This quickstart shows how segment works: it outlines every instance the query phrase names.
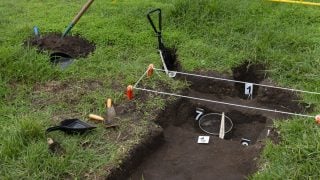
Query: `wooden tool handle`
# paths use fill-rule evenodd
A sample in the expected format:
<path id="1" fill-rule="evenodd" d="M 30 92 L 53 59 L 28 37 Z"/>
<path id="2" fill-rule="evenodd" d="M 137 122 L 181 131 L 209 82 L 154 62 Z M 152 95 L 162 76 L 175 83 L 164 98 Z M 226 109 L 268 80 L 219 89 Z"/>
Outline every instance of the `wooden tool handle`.
<path id="1" fill-rule="evenodd" d="M 107 100 L 107 108 L 111 108 L 112 104 L 112 101 L 109 97 Z"/>
<path id="2" fill-rule="evenodd" d="M 104 118 L 98 115 L 93 114 L 89 114 L 89 119 L 100 121 L 104 121 Z"/>
<path id="3" fill-rule="evenodd" d="M 77 14 L 75 18 L 73 19 L 72 24 L 75 25 L 81 17 L 83 15 L 93 2 L 95 0 L 88 0 L 88 2 L 82 7 L 81 11 Z"/>

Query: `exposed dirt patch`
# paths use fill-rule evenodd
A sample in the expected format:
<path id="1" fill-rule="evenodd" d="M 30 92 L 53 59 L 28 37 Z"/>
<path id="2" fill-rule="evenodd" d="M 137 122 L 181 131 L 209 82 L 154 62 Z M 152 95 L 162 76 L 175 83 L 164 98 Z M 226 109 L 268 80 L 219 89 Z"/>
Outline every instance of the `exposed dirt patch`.
<path id="1" fill-rule="evenodd" d="M 104 84 L 100 81 L 96 80 L 86 80 L 84 81 L 70 81 L 65 82 L 57 81 L 52 81 L 45 84 L 44 85 L 38 84 L 33 88 L 35 93 L 45 92 L 56 93 L 64 92 L 70 90 L 70 91 L 78 89 L 81 89 L 89 91 L 96 90 L 97 88 L 101 88 L 103 85 Z"/>
<path id="2" fill-rule="evenodd" d="M 298 113 L 299 112 L 311 112 L 314 106 L 313 105 L 309 105 L 301 101 L 299 97 L 295 94 L 288 91 L 283 90 L 279 89 L 273 89 L 264 87 L 260 87 L 258 91 L 258 93 L 256 97 L 257 98 L 257 102 L 263 104 L 267 107 L 272 108 L 277 107 L 282 110 L 287 111 Z M 262 83 L 272 85 L 271 81 L 265 80 Z"/>
<path id="3" fill-rule="evenodd" d="M 266 118 L 260 115 L 252 115 L 233 110 L 225 113 L 233 120 L 234 126 L 232 133 L 228 134 L 227 140 L 222 140 L 214 136 L 210 136 L 210 144 L 202 145 L 196 143 L 199 135 L 207 135 L 201 132 L 194 119 L 195 115 L 195 107 L 202 105 L 195 101 L 183 100 L 174 105 L 174 108 L 167 108 L 158 118 L 159 123 L 164 127 L 164 133 L 165 143 L 153 154 L 143 162 L 131 176 L 132 179 L 141 179 L 142 175 L 146 179 L 214 179 L 218 178 L 227 179 L 242 179 L 256 170 L 256 160 L 259 154 L 262 145 L 258 140 L 261 132 L 265 130 Z M 242 146 L 240 143 L 241 138 L 246 138 L 251 140 L 251 145 L 248 147 Z M 214 112 L 209 106 L 207 111 Z"/>
<path id="4" fill-rule="evenodd" d="M 164 128 L 164 143 L 154 153 L 149 156 L 144 156 L 143 161 L 140 165 L 128 178 L 133 179 L 195 179 L 244 179 L 249 175 L 256 171 L 257 167 L 256 163 L 263 146 L 262 140 L 266 138 L 269 129 L 269 135 L 273 139 L 274 131 L 270 127 L 273 119 L 284 118 L 288 118 L 288 116 L 283 114 L 247 109 L 196 100 L 180 99 L 174 103 L 168 105 L 164 111 L 157 116 L 157 123 Z M 254 99 L 250 100 L 244 99 L 239 92 L 240 88 L 236 83 L 193 77 L 180 77 L 179 78 L 188 80 L 191 84 L 190 88 L 185 94 L 190 96 L 218 101 L 257 107 L 274 109 L 292 112 L 302 112 L 306 109 L 298 100 L 298 96 L 291 92 L 279 91 L 269 88 L 264 88 L 256 89 L 256 94 Z M 234 126 L 231 132 L 227 134 L 223 141 L 215 136 L 210 136 L 210 143 L 205 145 L 197 144 L 197 139 L 199 135 L 209 135 L 201 131 L 195 119 L 196 113 L 195 114 L 196 107 L 203 108 L 206 113 L 219 113 L 223 112 L 232 119 Z M 261 65 L 250 65 L 249 70 L 243 70 L 248 64 L 238 67 L 234 68 L 234 77 L 238 78 L 237 80 L 259 83 L 271 82 L 264 79 L 266 75 L 260 75 Z M 245 146 L 241 145 L 241 138 L 251 139 L 249 146 Z M 231 77 L 208 72 L 202 74 L 228 78 L 231 79 Z M 130 167 L 126 172 L 132 172 L 134 167 Z M 255 77 L 253 79 L 245 77 L 250 75 Z"/>
<path id="5" fill-rule="evenodd" d="M 178 60 L 177 53 L 177 49 L 175 48 L 169 48 L 165 47 L 162 52 L 163 53 L 163 57 L 165 61 L 166 65 L 168 69 L 169 70 L 176 71 L 181 70 L 181 66 Z"/>
<path id="6" fill-rule="evenodd" d="M 242 81 L 254 83 L 259 83 L 266 78 L 267 75 L 265 71 L 265 66 L 261 64 L 253 64 L 249 62 L 246 62 L 241 65 L 232 69 L 233 73 L 233 79 L 238 81 Z M 245 84 L 241 83 L 235 83 L 235 86 L 238 91 L 239 95 L 239 97 L 245 98 L 249 98 L 244 94 Z M 253 88 L 253 92 L 252 96 L 253 98 L 258 94 L 257 91 L 259 87 L 254 85 Z"/>
<path id="7" fill-rule="evenodd" d="M 137 146 L 130 151 L 129 154 L 120 166 L 120 167 L 115 170 L 113 169 L 109 169 L 109 174 L 107 178 L 105 179 L 111 180 L 124 179 L 128 176 L 129 176 L 131 171 L 129 170 L 133 168 L 133 167 L 137 167 L 142 161 L 144 156 L 153 152 L 162 144 L 163 140 L 163 132 L 161 128 L 153 128 L 155 129 L 151 129 L 150 134 L 146 135 L 146 139 L 145 137 L 139 145 L 140 146 Z"/>
<path id="8" fill-rule="evenodd" d="M 239 111 L 230 111 L 232 112 L 225 114 L 230 117 L 234 124 L 234 128 L 232 129 L 231 133 L 227 135 L 225 139 L 237 140 L 240 141 L 242 137 L 243 138 L 250 139 L 251 143 L 255 143 L 258 139 L 261 132 L 264 131 L 267 121 L 267 117 L 257 114 L 249 114 L 243 113 Z"/>
<path id="9" fill-rule="evenodd" d="M 276 128 L 271 128 L 269 132 L 269 136 L 268 137 L 274 144 L 278 144 L 281 140 L 280 134 L 279 133 Z"/>
<path id="10" fill-rule="evenodd" d="M 196 76 L 180 76 L 179 74 L 178 78 L 187 80 L 187 81 L 191 82 L 190 90 L 191 89 L 200 93 L 213 94 L 215 95 L 215 97 L 220 99 L 226 96 L 229 97 L 233 97 L 238 96 L 238 91 L 233 87 L 235 86 L 233 82 L 229 82 L 212 79 L 195 77 Z M 201 75 L 213 77 L 222 78 L 229 78 L 229 76 L 221 74 L 214 72 L 201 72 Z M 192 83 L 193 82 L 198 82 L 196 83 Z"/>
<path id="11" fill-rule="evenodd" d="M 61 38 L 61 34 L 55 33 L 51 33 L 39 38 L 34 37 L 30 39 L 25 42 L 25 45 L 29 45 L 37 47 L 40 52 L 47 51 L 50 53 L 58 52 L 67 54 L 68 55 L 72 58 L 86 57 L 87 56 L 92 52 L 94 51 L 95 47 L 95 45 L 87 40 L 79 36 L 67 36 L 63 38 Z"/>

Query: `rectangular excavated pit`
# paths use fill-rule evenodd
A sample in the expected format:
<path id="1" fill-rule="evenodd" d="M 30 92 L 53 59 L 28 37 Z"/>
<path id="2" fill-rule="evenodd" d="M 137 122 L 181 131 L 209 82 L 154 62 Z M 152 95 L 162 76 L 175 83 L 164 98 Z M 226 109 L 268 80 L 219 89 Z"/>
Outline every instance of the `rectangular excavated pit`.
<path id="1" fill-rule="evenodd" d="M 146 155 L 141 163 L 128 178 L 134 180 L 146 179 L 150 180 L 167 179 L 200 179 L 204 180 L 221 179 L 246 179 L 247 176 L 256 171 L 257 160 L 263 145 L 260 140 L 265 138 L 269 129 L 273 119 L 289 117 L 283 114 L 231 106 L 226 104 L 214 103 L 207 101 L 199 101 L 205 99 L 233 104 L 237 104 L 253 107 L 275 109 L 284 111 L 301 112 L 305 110 L 302 104 L 297 103 L 298 96 L 296 94 L 282 90 L 263 87 L 263 88 L 254 87 L 254 94 L 253 99 L 248 99 L 243 97 L 241 87 L 238 83 L 229 82 L 198 77 L 177 77 L 188 81 L 192 84 L 185 95 L 191 97 L 197 97 L 200 100 L 179 99 L 175 103 L 168 105 L 164 111 L 158 115 L 157 122 L 164 130 L 164 143 L 156 149 L 156 151 L 150 155 Z M 224 112 L 232 121 L 234 126 L 231 132 L 225 135 L 225 139 L 220 139 L 216 136 L 210 136 L 210 140 L 209 144 L 197 144 L 198 136 L 207 134 L 201 131 L 195 119 L 197 106 L 204 109 L 206 113 L 220 113 Z M 250 66 L 246 65 L 234 69 L 234 78 L 240 77 L 255 76 L 256 71 L 255 66 L 250 70 Z M 230 77 L 211 72 L 208 72 L 203 75 L 231 79 Z M 241 143 L 242 138 L 251 140 L 248 146 L 243 146 Z M 269 79 L 263 80 L 266 77 L 262 75 L 258 82 L 270 84 Z"/>
<path id="2" fill-rule="evenodd" d="M 262 116 L 245 114 L 239 111 L 225 112 L 233 120 L 234 126 L 232 131 L 226 135 L 226 139 L 222 140 L 215 136 L 210 136 L 209 144 L 198 144 L 197 141 L 198 136 L 207 134 L 202 132 L 195 121 L 195 108 L 200 105 L 208 112 L 213 112 L 210 108 L 198 102 L 186 100 L 181 100 L 176 103 L 167 107 L 164 112 L 159 115 L 158 122 L 164 129 L 164 143 L 152 154 L 146 157 L 142 163 L 130 177 L 132 180 L 139 179 L 169 179 L 222 179 L 245 179 L 246 176 L 255 171 L 256 167 L 256 160 L 259 154 L 261 148 L 261 144 L 257 142 L 262 131 L 265 132 L 266 118 Z M 246 138 L 251 140 L 251 144 L 247 146 L 240 145 L 241 138 Z"/>

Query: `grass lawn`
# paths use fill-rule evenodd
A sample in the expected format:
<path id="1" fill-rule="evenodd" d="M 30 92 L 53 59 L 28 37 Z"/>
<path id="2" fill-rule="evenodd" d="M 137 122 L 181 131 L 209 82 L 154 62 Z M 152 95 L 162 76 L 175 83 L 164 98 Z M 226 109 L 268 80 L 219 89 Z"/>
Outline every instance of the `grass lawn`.
<path id="1" fill-rule="evenodd" d="M 161 8 L 163 13 L 163 33 L 165 44 L 170 47 L 176 47 L 179 60 L 184 71 L 193 71 L 201 69 L 229 72 L 231 68 L 246 61 L 268 64 L 269 77 L 281 86 L 320 92 L 320 7 L 273 3 L 262 0 L 200 0 L 196 1 L 182 0 L 161 0 L 157 1 L 145 0 L 131 0 L 95 1 L 87 12 L 73 29 L 71 34 L 78 34 L 95 43 L 97 49 L 88 57 L 77 61 L 65 70 L 54 67 L 48 61 L 49 53 L 38 53 L 35 47 L 25 47 L 23 42 L 33 35 L 33 26 L 37 25 L 42 35 L 51 32 L 62 32 L 86 0 L 76 1 L 53 0 L 49 1 L 31 0 L 0 1 L 0 135 L 0 179 L 28 179 L 97 178 L 106 176 L 111 168 L 119 165 L 130 148 L 146 135 L 147 129 L 156 126 L 150 119 L 154 118 L 154 113 L 165 106 L 164 99 L 160 96 L 154 96 L 144 101 L 138 99 L 133 101 L 137 105 L 137 110 L 145 113 L 140 121 L 133 123 L 130 117 L 121 119 L 120 131 L 124 138 L 119 141 L 119 134 L 99 126 L 94 132 L 85 135 L 71 136 L 56 132 L 50 135 L 62 144 L 67 152 L 62 156 L 54 156 L 48 151 L 45 132 L 46 127 L 54 125 L 65 118 L 75 118 L 85 119 L 89 113 L 102 114 L 104 110 L 103 103 L 106 97 L 112 97 L 117 105 L 128 103 L 124 96 L 126 86 L 135 82 L 150 63 L 160 67 L 161 63 L 156 50 L 157 43 L 152 30 L 146 18 L 146 12 L 154 8 Z M 313 119 L 301 118 L 295 118 L 274 123 L 280 133 L 282 141 L 275 145 L 268 140 L 260 161 L 260 170 L 250 178 L 255 179 L 317 179 L 320 175 L 320 131 Z M 320 96 L 302 94 L 304 101 L 315 105 L 314 112 L 320 112 Z M 174 90 L 183 87 L 182 83 L 174 82 L 165 77 L 161 82 Z"/>

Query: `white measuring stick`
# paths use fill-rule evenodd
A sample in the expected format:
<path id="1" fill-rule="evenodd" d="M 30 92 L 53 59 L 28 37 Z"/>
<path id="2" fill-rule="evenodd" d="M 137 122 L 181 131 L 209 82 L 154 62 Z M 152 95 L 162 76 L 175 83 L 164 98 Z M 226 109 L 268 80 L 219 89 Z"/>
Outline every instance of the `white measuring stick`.
<path id="1" fill-rule="evenodd" d="M 223 111 L 222 113 L 220 126 L 219 137 L 220 139 L 224 139 L 225 131 L 225 115 Z"/>
<path id="2" fill-rule="evenodd" d="M 169 75 L 169 72 L 167 68 L 166 64 L 164 60 L 163 55 L 161 50 L 159 50 L 159 52 L 162 62 L 164 69 L 165 73 L 168 75 Z"/>
<path id="3" fill-rule="evenodd" d="M 240 81 L 229 79 L 214 77 L 202 75 L 195 74 L 182 72 L 176 71 L 172 71 L 166 70 L 169 72 L 173 72 L 177 74 L 187 75 L 192 76 L 205 78 L 218 80 L 230 82 L 241 83 L 249 83 L 251 82 Z M 320 95 L 320 92 L 305 91 L 303 90 L 294 89 L 281 87 L 269 85 L 254 83 L 252 83 L 252 84 L 257 86 L 273 88 L 278 89 L 286 90 L 296 92 L 307 93 L 311 94 L 315 94 Z M 154 69 L 154 70 L 163 71 L 165 71 L 161 69 L 155 68 Z"/>
<path id="4" fill-rule="evenodd" d="M 149 89 L 134 87 L 134 89 L 150 92 L 152 92 L 158 94 L 168 95 L 173 96 L 185 98 L 196 100 L 198 100 L 208 102 L 220 104 L 232 106 L 244 108 L 257 110 L 271 112 L 283 114 L 298 116 L 303 117 L 311 118 L 315 118 L 315 116 L 308 115 L 296 113 L 281 111 L 275 109 L 275 110 L 263 108 L 256 107 L 243 105 L 230 103 L 219 101 L 212 100 L 200 98 L 190 96 L 186 96 L 178 94 L 165 92 L 157 91 Z"/>

